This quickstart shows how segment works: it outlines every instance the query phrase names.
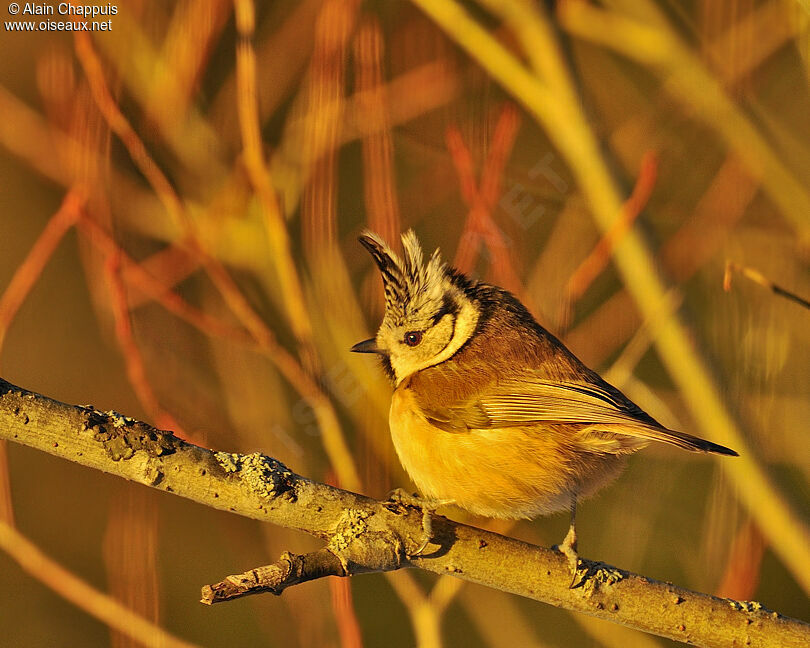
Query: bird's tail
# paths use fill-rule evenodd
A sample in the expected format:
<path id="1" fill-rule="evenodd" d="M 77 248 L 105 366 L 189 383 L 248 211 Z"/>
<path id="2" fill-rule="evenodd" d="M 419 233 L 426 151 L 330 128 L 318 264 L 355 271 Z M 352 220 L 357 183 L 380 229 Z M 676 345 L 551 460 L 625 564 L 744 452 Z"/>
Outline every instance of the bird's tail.
<path id="1" fill-rule="evenodd" d="M 737 452 L 729 448 L 701 438 L 681 432 L 662 427 L 642 426 L 641 429 L 634 429 L 632 432 L 633 435 L 669 444 L 690 451 L 711 453 L 730 456 L 739 456 Z"/>

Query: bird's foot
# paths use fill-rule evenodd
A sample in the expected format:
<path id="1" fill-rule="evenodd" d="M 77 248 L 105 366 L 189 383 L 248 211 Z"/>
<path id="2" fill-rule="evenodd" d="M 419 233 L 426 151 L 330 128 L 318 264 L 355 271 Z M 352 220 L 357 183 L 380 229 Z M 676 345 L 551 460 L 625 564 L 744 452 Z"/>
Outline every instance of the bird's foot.
<path id="1" fill-rule="evenodd" d="M 577 550 L 577 534 L 573 524 L 569 529 L 562 543 L 558 545 L 555 545 L 551 548 L 566 556 L 572 575 L 572 580 L 569 586 L 569 590 L 573 588 L 577 579 L 577 571 L 579 563 L 579 558 Z"/>
<path id="2" fill-rule="evenodd" d="M 416 557 L 422 554 L 430 543 L 433 537 L 433 530 L 432 517 L 438 507 L 452 503 L 452 500 L 427 499 L 398 488 L 391 492 L 388 497 L 388 500 L 402 505 L 418 508 L 422 514 L 422 538 L 419 547 L 413 552 L 409 552 L 408 557 Z"/>

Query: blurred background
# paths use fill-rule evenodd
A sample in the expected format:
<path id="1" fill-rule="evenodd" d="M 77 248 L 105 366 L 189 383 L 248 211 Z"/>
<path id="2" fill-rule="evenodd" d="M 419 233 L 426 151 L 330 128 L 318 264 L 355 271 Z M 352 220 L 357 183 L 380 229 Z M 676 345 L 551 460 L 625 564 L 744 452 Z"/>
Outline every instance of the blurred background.
<path id="1" fill-rule="evenodd" d="M 366 226 L 392 241 L 408 227 L 465 272 L 515 291 L 547 329 L 664 424 L 733 446 L 741 459 L 715 459 L 655 446 L 633 456 L 623 477 L 579 508 L 580 554 L 718 596 L 756 600 L 784 614 L 810 620 L 808 523 L 810 466 L 810 310 L 772 291 L 767 283 L 810 298 L 810 5 L 801 0 L 495 2 L 310 0 L 182 0 L 171 3 L 132 0 L 116 5 L 109 33 L 0 33 L 0 376 L 60 400 L 128 413 L 214 449 L 271 454 L 300 474 L 383 499 L 393 487 L 411 487 L 393 452 L 386 423 L 391 387 L 373 360 L 347 351 L 375 331 L 383 311 L 379 275 L 355 237 Z M 409 572 L 323 580 L 210 608 L 198 604 L 200 586 L 319 544 L 307 536 L 212 510 L 11 444 L 0 446 L 0 516 L 61 565 L 178 638 L 202 646 L 665 646 L 670 642 L 447 577 Z M 158 642 L 158 631 L 120 634 L 59 596 L 47 568 L 27 574 L 4 551 L 0 555 L 1 646 L 132 646 Z M 563 539 L 566 514 L 507 526 L 447 510 L 449 516 L 547 546 Z"/>

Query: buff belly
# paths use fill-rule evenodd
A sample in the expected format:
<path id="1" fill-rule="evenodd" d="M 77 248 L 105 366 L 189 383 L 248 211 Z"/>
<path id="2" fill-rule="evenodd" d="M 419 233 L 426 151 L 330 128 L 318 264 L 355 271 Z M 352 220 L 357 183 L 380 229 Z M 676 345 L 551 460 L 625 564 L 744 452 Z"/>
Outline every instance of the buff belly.
<path id="1" fill-rule="evenodd" d="M 532 426 L 460 431 L 449 431 L 433 426 L 421 412 L 411 390 L 406 388 L 395 390 L 390 411 L 390 426 L 394 445 L 401 462 L 423 496 L 431 499 L 448 500 L 473 514 L 499 518 L 528 518 L 570 508 L 573 499 L 587 497 L 617 476 L 624 465 L 624 457 L 608 453 L 590 452 L 576 443 L 576 429 L 571 426 Z"/>

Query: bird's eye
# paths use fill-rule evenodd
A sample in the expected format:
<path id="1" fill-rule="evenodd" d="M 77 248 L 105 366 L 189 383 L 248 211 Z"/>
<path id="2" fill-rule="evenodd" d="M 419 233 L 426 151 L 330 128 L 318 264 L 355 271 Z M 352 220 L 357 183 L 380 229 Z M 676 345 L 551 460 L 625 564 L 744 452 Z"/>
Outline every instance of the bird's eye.
<path id="1" fill-rule="evenodd" d="M 407 346 L 414 347 L 419 345 L 422 340 L 423 334 L 421 331 L 410 331 L 405 333 L 404 337 L 404 341 Z"/>

